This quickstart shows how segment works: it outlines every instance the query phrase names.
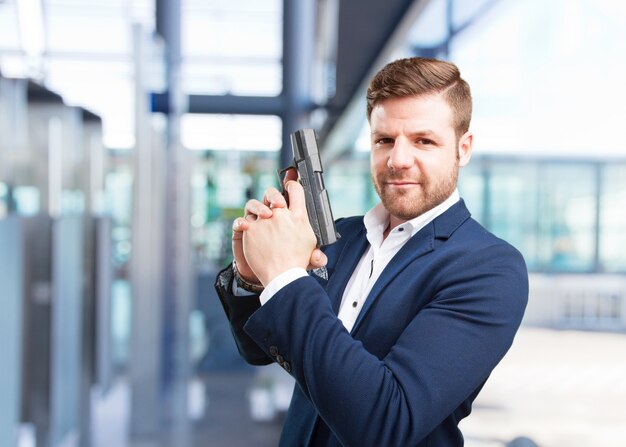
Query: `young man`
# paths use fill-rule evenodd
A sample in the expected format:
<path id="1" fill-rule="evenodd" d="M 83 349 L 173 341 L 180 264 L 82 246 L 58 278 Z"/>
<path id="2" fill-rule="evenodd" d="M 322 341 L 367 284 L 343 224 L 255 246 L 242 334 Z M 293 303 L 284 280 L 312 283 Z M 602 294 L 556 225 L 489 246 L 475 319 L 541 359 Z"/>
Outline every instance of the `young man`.
<path id="1" fill-rule="evenodd" d="M 236 263 L 219 274 L 216 286 L 242 356 L 252 364 L 279 363 L 297 382 L 281 439 L 281 446 L 352 446 L 356 447 L 463 446 L 463 438 L 457 423 L 471 412 L 471 405 L 493 368 L 509 349 L 522 318 L 528 295 L 527 271 L 522 256 L 513 247 L 489 233 L 472 219 L 456 189 L 458 169 L 470 161 L 474 137 L 470 130 L 471 94 L 456 66 L 447 62 L 421 58 L 408 58 L 389 63 L 372 79 L 367 96 L 367 111 L 371 129 L 371 177 L 381 202 L 364 216 L 337 220 L 341 240 L 321 251 L 315 248 L 316 240 L 307 219 L 302 187 L 295 181 L 286 182 L 290 207 L 277 190 L 269 188 L 262 201 L 248 201 L 245 215 L 233 224 L 233 252 Z M 306 268 L 324 266 L 328 275 L 307 274 Z M 241 287 L 255 294 L 239 297 Z"/>

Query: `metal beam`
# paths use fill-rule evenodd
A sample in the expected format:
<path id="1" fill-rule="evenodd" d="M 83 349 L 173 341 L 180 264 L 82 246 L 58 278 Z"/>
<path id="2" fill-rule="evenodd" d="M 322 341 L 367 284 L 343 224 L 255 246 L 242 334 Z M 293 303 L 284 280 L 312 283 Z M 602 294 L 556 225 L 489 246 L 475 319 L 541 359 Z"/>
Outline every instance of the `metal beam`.
<path id="1" fill-rule="evenodd" d="M 452 18 L 453 14 L 454 0 L 448 0 L 446 10 L 446 20 L 447 36 L 443 41 L 431 46 L 421 46 L 417 45 L 412 47 L 413 54 L 426 57 L 441 57 L 442 55 L 447 59 L 449 55 L 449 48 L 451 41 L 464 31 L 473 25 L 493 8 L 500 0 L 489 0 L 482 4 L 473 15 L 458 26 L 454 26 Z"/>
<path id="2" fill-rule="evenodd" d="M 49 90 L 45 87 L 28 79 L 27 96 L 29 102 L 46 103 L 63 104 L 64 102 L 62 97 L 58 94 Z"/>
<path id="3" fill-rule="evenodd" d="M 360 9 L 366 12 L 358 12 L 358 16 L 368 15 L 361 21 L 355 21 L 363 31 L 359 32 L 354 25 L 350 28 L 346 22 L 354 19 L 346 16 L 350 12 L 344 8 L 340 12 L 340 23 L 356 32 L 356 36 L 347 36 L 347 31 L 340 28 L 338 62 L 352 53 L 360 53 L 354 49 L 360 47 L 358 39 L 368 33 L 374 32 L 379 22 L 386 24 L 385 31 L 378 34 L 380 41 L 378 47 L 371 43 L 372 53 L 358 63 L 362 70 L 355 67 L 349 71 L 354 76 L 360 74 L 354 85 L 346 79 L 342 80 L 342 68 L 338 65 L 338 80 L 337 91 L 342 93 L 330 102 L 329 119 L 323 133 L 324 140 L 322 156 L 325 162 L 329 162 L 351 149 L 358 136 L 365 117 L 365 94 L 370 80 L 389 60 L 396 49 L 405 41 L 412 26 L 431 0 L 412 0 L 410 1 L 397 1 L 391 16 L 383 10 L 389 6 L 389 2 L 368 1 L 367 6 L 356 2 L 342 2 L 342 5 L 350 5 L 355 10 Z M 370 3 L 374 8 L 369 8 Z"/>
<path id="4" fill-rule="evenodd" d="M 331 114 L 336 110 L 341 111 L 351 100 L 375 64 L 388 46 L 389 41 L 397 34 L 398 27 L 404 23 L 413 8 L 420 3 L 428 3 L 417 0 L 387 0 L 383 2 L 375 0 L 341 1 L 339 7 L 339 13 L 336 82 L 336 93 L 329 103 Z"/>
<path id="5" fill-rule="evenodd" d="M 223 114 L 274 115 L 281 115 L 284 108 L 284 100 L 283 96 L 265 97 L 224 95 L 189 95 L 186 113 L 203 114 Z M 165 93 L 154 93 L 151 95 L 152 107 L 152 111 L 156 112 L 169 114 L 169 96 Z"/>

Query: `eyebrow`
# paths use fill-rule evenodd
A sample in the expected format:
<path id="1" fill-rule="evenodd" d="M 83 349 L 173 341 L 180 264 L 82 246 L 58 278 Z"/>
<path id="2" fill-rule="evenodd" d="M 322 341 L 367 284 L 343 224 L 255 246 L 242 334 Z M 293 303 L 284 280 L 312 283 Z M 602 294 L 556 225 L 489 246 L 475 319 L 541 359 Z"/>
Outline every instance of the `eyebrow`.
<path id="1" fill-rule="evenodd" d="M 409 133 L 409 136 L 413 138 L 418 137 L 433 137 L 431 138 L 439 137 L 439 134 L 429 129 L 423 129 L 425 130 L 421 130 Z M 369 134 L 372 136 L 387 136 L 391 135 L 387 132 L 374 130 Z"/>

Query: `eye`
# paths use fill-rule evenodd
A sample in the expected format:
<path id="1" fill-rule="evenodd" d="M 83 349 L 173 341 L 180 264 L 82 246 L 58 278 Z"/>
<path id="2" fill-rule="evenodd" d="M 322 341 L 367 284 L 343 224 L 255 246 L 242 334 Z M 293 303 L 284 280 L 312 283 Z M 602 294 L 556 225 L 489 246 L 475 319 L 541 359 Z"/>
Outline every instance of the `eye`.
<path id="1" fill-rule="evenodd" d="M 379 138 L 374 141 L 375 145 L 379 146 L 384 145 L 393 144 L 393 142 L 394 142 L 392 138 L 382 137 L 384 138 Z"/>
<path id="2" fill-rule="evenodd" d="M 420 138 L 416 140 L 416 144 L 423 145 L 433 145 L 437 144 L 432 140 L 427 138 Z"/>

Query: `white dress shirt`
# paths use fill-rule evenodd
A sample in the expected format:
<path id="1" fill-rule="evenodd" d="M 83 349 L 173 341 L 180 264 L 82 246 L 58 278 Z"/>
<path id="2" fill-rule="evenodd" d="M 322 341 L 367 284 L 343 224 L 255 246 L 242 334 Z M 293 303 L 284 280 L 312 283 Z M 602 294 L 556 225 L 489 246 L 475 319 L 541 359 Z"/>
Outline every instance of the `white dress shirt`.
<path id="1" fill-rule="evenodd" d="M 351 331 L 358 316 L 372 287 L 386 266 L 410 238 L 454 204 L 460 199 L 457 189 L 443 202 L 420 216 L 396 226 L 385 239 L 384 233 L 389 225 L 389 214 L 382 204 L 377 205 L 365 214 L 364 220 L 369 246 L 359 262 L 344 291 L 338 315 L 347 330 Z M 293 268 L 274 278 L 266 287 L 260 296 L 261 304 L 265 304 L 269 299 L 283 287 L 296 279 L 309 275 L 304 268 Z"/>

